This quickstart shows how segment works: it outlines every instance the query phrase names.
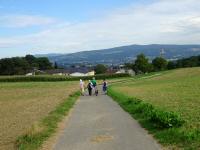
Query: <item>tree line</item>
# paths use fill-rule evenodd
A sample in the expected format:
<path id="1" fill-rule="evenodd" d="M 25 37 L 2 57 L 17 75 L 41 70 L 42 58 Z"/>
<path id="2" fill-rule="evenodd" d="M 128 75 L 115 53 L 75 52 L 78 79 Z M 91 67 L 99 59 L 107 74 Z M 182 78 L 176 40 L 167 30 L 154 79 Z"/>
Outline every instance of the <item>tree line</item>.
<path id="1" fill-rule="evenodd" d="M 49 58 L 43 57 L 37 58 L 32 55 L 27 55 L 24 57 L 16 57 L 0 59 L 0 75 L 23 75 L 34 70 L 34 69 L 43 70 L 52 69 L 53 67 L 52 63 L 47 59 Z"/>
<path id="2" fill-rule="evenodd" d="M 164 58 L 162 57 L 158 57 L 154 58 L 151 62 L 144 54 L 139 54 L 134 62 L 130 63 L 126 63 L 125 66 L 128 69 L 132 69 L 134 70 L 136 74 L 147 73 L 151 72 L 168 70 L 172 69 L 188 67 L 196 67 L 200 66 L 200 55 L 198 56 L 194 56 L 187 58 L 180 59 L 175 61 L 168 61 Z M 49 58 L 43 57 L 37 58 L 32 55 L 27 55 L 24 57 L 17 57 L 0 59 L 0 75 L 23 75 L 29 72 L 31 72 L 35 69 L 42 70 L 55 69 L 59 68 L 56 62 L 55 62 L 54 66 L 48 59 Z M 95 65 L 94 71 L 95 69 L 96 74 L 102 74 L 106 72 L 107 68 L 105 65 L 100 64 L 96 66 Z"/>
<path id="3" fill-rule="evenodd" d="M 192 67 L 196 67 L 200 66 L 200 55 L 198 56 L 194 56 L 187 58 L 185 58 L 173 61 L 168 61 L 163 57 L 157 57 L 155 58 L 150 62 L 148 58 L 143 54 L 139 54 L 136 59 L 135 62 L 131 63 L 127 63 L 126 62 L 125 67 L 129 69 L 133 69 L 136 73 L 137 74 L 153 72 L 157 71 L 161 71 L 173 69 L 179 68 Z"/>

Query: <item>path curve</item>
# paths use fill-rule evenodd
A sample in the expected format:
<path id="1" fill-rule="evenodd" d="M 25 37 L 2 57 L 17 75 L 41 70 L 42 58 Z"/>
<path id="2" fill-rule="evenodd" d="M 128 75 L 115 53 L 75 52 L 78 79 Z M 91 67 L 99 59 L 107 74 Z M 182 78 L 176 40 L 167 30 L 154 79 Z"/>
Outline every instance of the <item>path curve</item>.
<path id="1" fill-rule="evenodd" d="M 105 95 L 100 95 L 98 96 L 82 96 L 77 102 L 64 130 L 61 134 L 56 143 L 53 149 L 56 150 L 160 150 L 161 148 L 160 146 L 138 123 L 115 102 L 109 97 Z"/>

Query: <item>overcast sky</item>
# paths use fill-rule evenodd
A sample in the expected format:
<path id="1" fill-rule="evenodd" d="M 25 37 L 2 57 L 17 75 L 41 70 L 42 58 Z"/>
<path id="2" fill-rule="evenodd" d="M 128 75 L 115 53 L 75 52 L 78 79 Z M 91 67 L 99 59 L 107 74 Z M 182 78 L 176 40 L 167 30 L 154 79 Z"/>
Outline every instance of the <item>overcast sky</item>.
<path id="1" fill-rule="evenodd" d="M 28 54 L 61 53 L 68 53 L 86 50 L 100 49 L 133 44 L 200 44 L 200 0 L 72 0 L 0 0 L 0 57 L 22 56 Z"/>

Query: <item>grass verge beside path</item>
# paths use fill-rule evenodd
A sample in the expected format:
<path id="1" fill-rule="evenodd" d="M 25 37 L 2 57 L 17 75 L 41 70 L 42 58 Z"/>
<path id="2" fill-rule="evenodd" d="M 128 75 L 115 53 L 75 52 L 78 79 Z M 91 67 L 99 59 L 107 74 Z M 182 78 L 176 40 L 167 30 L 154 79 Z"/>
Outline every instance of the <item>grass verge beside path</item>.
<path id="1" fill-rule="evenodd" d="M 200 102 L 199 98 L 200 94 L 200 77 L 199 79 L 200 72 L 200 68 L 187 68 L 185 69 L 180 69 L 174 70 L 167 72 L 163 72 L 157 76 L 143 76 L 135 78 L 126 82 L 113 84 L 109 88 L 108 94 L 116 101 L 120 104 L 121 107 L 132 115 L 136 119 L 140 122 L 142 126 L 149 130 L 149 132 L 157 138 L 159 142 L 165 146 L 170 149 L 183 149 L 200 150 L 200 108 Z M 179 121 L 184 120 L 184 122 L 180 127 Z"/>
<path id="2" fill-rule="evenodd" d="M 32 127 L 29 132 L 22 136 L 18 137 L 16 144 L 17 149 L 22 150 L 35 150 L 39 148 L 43 143 L 45 141 L 56 131 L 57 125 L 69 111 L 73 106 L 80 95 L 80 92 L 75 92 L 69 96 L 67 100 L 60 104 L 54 111 L 50 112 L 48 116 L 46 117 L 41 121 L 37 124 L 33 126 Z"/>
<path id="3" fill-rule="evenodd" d="M 156 107 L 156 108 L 152 105 L 135 98 L 126 96 L 126 95 L 120 93 L 115 91 L 114 91 L 111 86 L 108 91 L 108 95 L 112 97 L 118 104 L 134 118 L 138 120 L 142 126 L 148 130 L 159 142 L 167 147 L 167 148 L 172 149 L 179 149 L 198 150 L 200 147 L 200 131 L 196 130 L 184 130 L 180 127 L 184 122 L 182 118 L 181 119 L 178 113 L 172 112 L 163 111 L 160 109 Z"/>

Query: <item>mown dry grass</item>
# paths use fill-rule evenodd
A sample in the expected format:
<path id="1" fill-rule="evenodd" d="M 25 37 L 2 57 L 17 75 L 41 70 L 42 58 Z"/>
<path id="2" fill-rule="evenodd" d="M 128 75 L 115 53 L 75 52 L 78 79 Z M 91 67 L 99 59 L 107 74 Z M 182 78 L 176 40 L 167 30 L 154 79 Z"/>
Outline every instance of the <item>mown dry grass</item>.
<path id="1" fill-rule="evenodd" d="M 187 127 L 196 127 L 200 128 L 200 98 L 199 100 L 200 94 L 200 68 L 190 68 L 188 69 L 183 69 L 175 70 L 160 76 L 157 76 L 153 78 L 139 79 L 132 82 L 122 84 L 112 87 L 116 90 L 126 94 L 130 96 L 133 96 L 138 98 L 149 102 L 164 109 L 179 112 L 182 116 L 187 122 Z"/>
<path id="2" fill-rule="evenodd" d="M 77 90 L 78 88 L 77 82 L 33 82 L 27 83 L 0 83 L 0 119 L 1 117 L 0 126 L 0 149 L 4 150 L 7 149 L 11 150 L 14 149 L 14 144 L 17 137 L 27 132 L 30 132 L 29 129 L 31 126 L 46 116 L 50 112 L 59 104 L 67 98 L 69 94 Z M 40 130 L 36 125 L 34 130 Z"/>

